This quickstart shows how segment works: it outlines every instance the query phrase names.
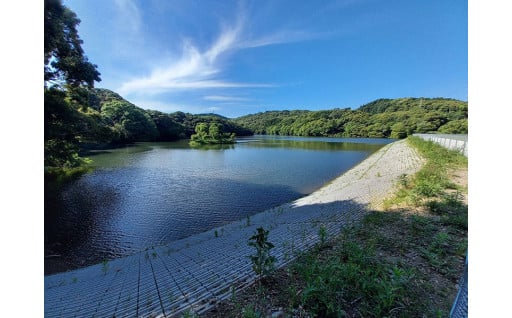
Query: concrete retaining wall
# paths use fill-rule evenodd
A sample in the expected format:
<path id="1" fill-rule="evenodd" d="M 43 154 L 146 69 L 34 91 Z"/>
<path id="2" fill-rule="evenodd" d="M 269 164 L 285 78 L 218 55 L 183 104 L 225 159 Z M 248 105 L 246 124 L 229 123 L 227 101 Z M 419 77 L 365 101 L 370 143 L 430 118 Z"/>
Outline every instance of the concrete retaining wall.
<path id="1" fill-rule="evenodd" d="M 467 157 L 468 155 L 468 135 L 458 134 L 413 134 L 413 136 L 416 136 L 428 141 L 432 141 L 437 143 L 448 149 L 460 151 L 462 153 Z"/>
<path id="2" fill-rule="evenodd" d="M 449 149 L 460 151 L 462 153 L 467 157 L 468 155 L 468 135 L 446 134 L 412 134 L 416 136 L 428 141 L 433 141 Z M 450 313 L 450 318 L 468 318 L 468 267 L 467 256 L 464 272 L 459 283 L 459 290 Z"/>

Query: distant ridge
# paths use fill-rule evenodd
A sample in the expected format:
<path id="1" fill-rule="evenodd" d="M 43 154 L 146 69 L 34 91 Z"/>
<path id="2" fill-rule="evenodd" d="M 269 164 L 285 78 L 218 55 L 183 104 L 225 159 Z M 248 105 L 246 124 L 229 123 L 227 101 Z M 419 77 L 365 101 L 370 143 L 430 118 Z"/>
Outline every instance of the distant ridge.
<path id="1" fill-rule="evenodd" d="M 468 102 L 447 98 L 409 98 L 385 99 L 378 99 L 353 110 L 349 108 L 342 109 L 338 108 L 318 111 L 296 110 L 269 111 L 235 118 L 234 122 L 253 131 L 257 134 L 308 136 L 365 137 L 388 138 L 404 138 L 414 133 L 457 133 L 466 134 L 468 130 Z"/>
<path id="2" fill-rule="evenodd" d="M 196 114 L 196 116 L 203 117 L 217 117 L 221 119 L 228 120 L 229 120 L 229 118 L 218 114 L 212 113 L 202 113 L 200 114 Z"/>

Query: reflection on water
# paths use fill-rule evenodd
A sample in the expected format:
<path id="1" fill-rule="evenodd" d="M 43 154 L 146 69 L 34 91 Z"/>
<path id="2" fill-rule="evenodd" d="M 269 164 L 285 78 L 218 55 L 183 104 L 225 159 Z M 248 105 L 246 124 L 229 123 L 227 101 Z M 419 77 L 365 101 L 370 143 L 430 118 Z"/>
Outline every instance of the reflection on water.
<path id="1" fill-rule="evenodd" d="M 94 160 L 95 170 L 69 185 L 54 198 L 49 198 L 45 208 L 45 254 L 59 255 L 44 261 L 49 264 L 59 263 L 58 266 L 45 266 L 46 274 L 65 269 L 81 267 L 117 257 L 128 255 L 151 246 L 159 245 L 213 228 L 298 198 L 311 192 L 356 164 L 391 140 L 375 139 L 305 138 L 256 136 L 237 140 L 237 144 L 217 147 L 189 148 L 187 141 L 168 143 L 141 143 L 128 147 L 97 152 L 89 157 Z"/>

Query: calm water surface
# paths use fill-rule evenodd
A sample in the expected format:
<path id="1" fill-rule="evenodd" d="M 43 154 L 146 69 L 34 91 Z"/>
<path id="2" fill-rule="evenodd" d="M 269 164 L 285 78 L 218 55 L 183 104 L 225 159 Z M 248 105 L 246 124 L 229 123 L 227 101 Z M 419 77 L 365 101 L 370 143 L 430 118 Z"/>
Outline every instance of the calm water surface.
<path id="1" fill-rule="evenodd" d="M 187 141 L 163 143 L 139 143 L 133 146 L 105 151 L 99 151 L 89 156 L 94 162 L 95 170 L 70 184 L 56 197 L 49 200 L 45 208 L 45 256 L 45 270 L 46 274 L 94 264 L 105 260 L 128 255 L 151 246 L 156 246 L 186 237 L 254 214 L 308 194 L 352 167 L 392 140 L 380 139 L 315 138 L 255 136 L 248 138 L 240 138 L 235 145 L 211 147 L 195 149 L 189 147 Z"/>

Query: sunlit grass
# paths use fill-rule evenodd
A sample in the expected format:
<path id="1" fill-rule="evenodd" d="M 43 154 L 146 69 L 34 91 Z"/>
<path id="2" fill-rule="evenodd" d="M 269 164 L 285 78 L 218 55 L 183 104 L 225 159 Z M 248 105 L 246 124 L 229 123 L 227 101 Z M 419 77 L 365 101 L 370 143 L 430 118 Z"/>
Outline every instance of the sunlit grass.
<path id="1" fill-rule="evenodd" d="M 414 176 L 402 175 L 398 183 L 399 187 L 398 191 L 394 197 L 387 199 L 384 203 L 385 208 L 402 204 L 417 206 L 424 205 L 428 199 L 439 197 L 448 189 L 453 189 L 463 191 L 466 189 L 461 189 L 450 180 L 448 173 L 449 169 L 455 169 L 463 167 L 467 167 L 467 158 L 458 152 L 446 149 L 432 142 L 428 142 L 416 137 L 408 137 L 407 141 L 426 159 L 426 163 Z"/>

